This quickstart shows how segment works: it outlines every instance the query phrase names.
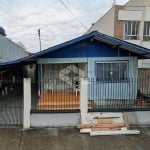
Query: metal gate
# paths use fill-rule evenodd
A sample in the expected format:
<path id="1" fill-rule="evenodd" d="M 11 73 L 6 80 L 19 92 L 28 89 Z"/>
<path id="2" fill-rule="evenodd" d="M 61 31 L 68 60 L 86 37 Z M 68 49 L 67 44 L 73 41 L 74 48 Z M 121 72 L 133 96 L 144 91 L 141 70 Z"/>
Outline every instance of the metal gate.
<path id="1" fill-rule="evenodd" d="M 15 126 L 22 125 L 23 123 L 23 82 L 21 81 L 15 81 L 1 80 L 0 83 L 0 126 Z"/>

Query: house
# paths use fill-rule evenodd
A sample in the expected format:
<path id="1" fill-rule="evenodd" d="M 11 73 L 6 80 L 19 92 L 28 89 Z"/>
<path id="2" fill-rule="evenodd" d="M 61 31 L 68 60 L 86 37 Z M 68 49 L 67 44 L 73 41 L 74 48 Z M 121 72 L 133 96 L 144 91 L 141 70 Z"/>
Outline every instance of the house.
<path id="1" fill-rule="evenodd" d="M 22 82 L 23 78 L 28 78 L 27 70 L 33 72 L 31 88 L 31 94 L 30 93 L 30 85 L 24 82 L 24 90 L 29 92 L 28 94 L 24 94 L 24 104 L 25 110 L 30 108 L 29 103 L 26 102 L 30 94 L 31 96 L 31 119 L 27 121 L 31 120 L 31 126 L 37 127 L 42 126 L 69 126 L 76 125 L 80 120 L 81 106 L 87 108 L 89 112 L 101 112 L 108 111 L 106 112 L 129 111 L 144 111 L 150 109 L 149 100 L 150 90 L 149 86 L 150 82 L 149 78 L 144 78 L 144 82 L 138 79 L 138 59 L 150 59 L 150 53 L 149 49 L 137 45 L 97 32 L 92 32 L 82 36 L 31 55 L 20 59 L 0 64 L 0 72 L 6 71 L 10 74 L 15 74 L 15 77 L 20 80 L 13 85 L 13 80 L 8 82 L 3 82 L 8 91 L 8 95 L 4 96 L 0 93 L 0 105 L 3 109 L 1 114 L 3 119 L 0 120 L 0 124 L 20 124 L 22 121 L 23 91 L 22 93 L 23 86 Z M 9 114 L 8 121 L 5 119 L 7 114 Z M 11 112 L 5 112 L 9 110 Z M 14 86 L 12 90 L 12 85 Z M 9 118 L 14 118 L 10 120 Z"/>
<path id="2" fill-rule="evenodd" d="M 14 60 L 27 56 L 25 54 L 25 49 L 17 44 L 13 42 L 9 39 L 6 36 L 5 31 L 1 26 L 0 29 L 0 63 Z"/>
<path id="3" fill-rule="evenodd" d="M 28 53 L 23 46 L 19 46 L 19 44 L 17 44 L 12 41 L 6 37 L 6 35 L 5 31 L 1 26 L 0 29 L 0 63 L 2 63 L 15 60 L 21 58 L 22 58 L 28 55 Z M 5 71 L 1 72 L 0 73 L 0 80 L 9 79 L 7 78 L 11 79 L 10 78 L 16 79 L 14 78 L 16 75 L 16 73 L 12 72 L 12 74 L 9 74 L 6 69 Z"/>
<path id="4" fill-rule="evenodd" d="M 92 24 L 92 25 L 87 32 L 88 33 L 92 31 L 97 31 L 114 37 L 132 43 L 139 45 L 146 48 L 150 49 L 150 16 L 149 18 L 150 10 L 150 1 L 148 0 L 130 0 L 124 5 L 113 5 L 108 12 L 103 15 L 96 23 Z M 145 73 L 141 73 L 147 68 L 150 68 L 150 62 L 149 60 L 140 60 L 139 63 L 138 67 L 140 68 L 139 71 L 141 71 L 140 75 Z M 150 69 L 146 69 L 149 70 L 150 73 Z M 147 76 L 147 74 L 144 75 Z"/>
<path id="5" fill-rule="evenodd" d="M 133 99 L 135 100 L 137 96 L 137 83 L 131 80 L 138 78 L 138 71 L 137 67 L 138 63 L 138 59 L 149 58 L 150 51 L 146 48 L 124 41 L 118 39 L 98 32 L 91 32 L 91 33 L 84 35 L 80 37 L 42 51 L 34 54 L 30 56 L 10 62 L 0 64 L 0 69 L 3 70 L 18 71 L 18 75 L 25 78 L 25 66 L 28 66 L 29 69 L 33 71 L 34 69 L 34 79 L 37 81 L 39 94 L 40 97 L 41 93 L 50 91 L 53 93 L 56 89 L 60 91 L 62 90 L 73 89 L 77 90 L 76 88 L 79 84 L 80 78 L 87 78 L 92 79 L 95 83 L 95 85 L 92 85 L 92 82 L 88 84 L 94 86 L 98 84 L 101 88 L 94 91 L 89 92 L 89 99 L 98 100 L 100 96 L 103 100 L 107 99 L 111 99 L 113 92 L 113 99 L 120 100 Z M 111 89 L 111 92 L 112 93 L 107 93 L 106 89 Z M 126 90 L 126 93 L 121 92 Z"/>

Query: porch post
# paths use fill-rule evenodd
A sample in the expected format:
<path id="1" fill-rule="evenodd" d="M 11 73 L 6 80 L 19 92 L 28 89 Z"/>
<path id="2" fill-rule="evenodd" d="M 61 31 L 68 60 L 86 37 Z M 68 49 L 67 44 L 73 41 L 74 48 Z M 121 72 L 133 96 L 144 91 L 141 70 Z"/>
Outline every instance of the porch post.
<path id="1" fill-rule="evenodd" d="M 23 116 L 23 128 L 26 129 L 30 128 L 30 117 L 31 103 L 31 78 L 24 78 L 24 109 L 23 113 L 24 111 Z"/>
<path id="2" fill-rule="evenodd" d="M 85 117 L 82 116 L 85 116 L 87 114 L 88 110 L 88 82 L 87 78 L 81 78 L 80 87 L 80 107 L 81 115 L 81 119 Z M 82 123 L 85 123 L 83 122 L 85 121 L 81 120 Z"/>

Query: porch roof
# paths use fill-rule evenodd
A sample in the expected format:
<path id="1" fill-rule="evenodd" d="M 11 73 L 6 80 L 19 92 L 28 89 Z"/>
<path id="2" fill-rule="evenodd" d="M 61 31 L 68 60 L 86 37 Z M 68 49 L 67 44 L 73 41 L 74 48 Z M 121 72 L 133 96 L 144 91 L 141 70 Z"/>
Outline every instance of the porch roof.
<path id="1" fill-rule="evenodd" d="M 112 47 L 117 47 L 123 49 L 127 51 L 132 52 L 144 58 L 150 58 L 150 49 L 139 46 L 135 44 L 112 37 L 108 35 L 103 34 L 96 31 L 94 31 L 88 34 L 83 35 L 79 37 L 66 42 L 49 48 L 33 54 L 29 56 L 13 61 L 2 63 L 0 64 L 0 68 L 4 68 L 10 66 L 19 64 L 24 63 L 32 63 L 32 61 L 36 61 L 36 59 L 42 57 L 42 56 L 52 52 L 69 46 L 85 40 L 90 39 L 98 40 L 98 41 L 114 46 Z"/>

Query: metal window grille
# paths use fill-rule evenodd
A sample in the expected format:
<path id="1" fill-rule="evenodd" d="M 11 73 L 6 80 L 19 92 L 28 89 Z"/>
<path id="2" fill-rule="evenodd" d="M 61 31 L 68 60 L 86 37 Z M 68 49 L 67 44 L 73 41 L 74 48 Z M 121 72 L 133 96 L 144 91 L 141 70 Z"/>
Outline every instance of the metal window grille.
<path id="1" fill-rule="evenodd" d="M 132 111 L 149 111 L 150 109 L 150 78 L 129 78 L 128 81 L 124 82 L 125 81 L 111 82 L 107 82 L 97 81 L 93 78 L 94 79 L 89 79 L 88 98 L 88 100 L 91 105 L 90 109 L 89 107 L 88 110 L 90 112 L 102 112 L 104 111 L 109 112 L 113 112 Z"/>
<path id="2" fill-rule="evenodd" d="M 97 80 L 100 81 L 123 81 L 127 80 L 128 76 L 128 62 L 126 61 L 122 61 L 120 62 L 100 62 L 96 64 L 97 76 Z"/>

